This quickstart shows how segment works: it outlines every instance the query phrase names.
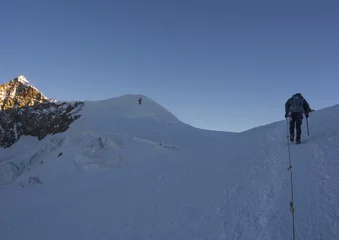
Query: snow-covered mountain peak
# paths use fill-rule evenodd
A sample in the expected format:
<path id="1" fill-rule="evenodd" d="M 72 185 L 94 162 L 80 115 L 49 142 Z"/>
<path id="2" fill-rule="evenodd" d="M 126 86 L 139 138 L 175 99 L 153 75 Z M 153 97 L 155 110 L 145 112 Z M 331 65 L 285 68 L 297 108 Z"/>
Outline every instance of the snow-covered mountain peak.
<path id="1" fill-rule="evenodd" d="M 14 108 L 20 108 L 24 106 L 31 106 L 37 103 L 41 103 L 49 100 L 46 96 L 45 96 L 22 75 L 9 81 L 8 83 L 0 85 L 0 109 L 4 110 Z"/>
<path id="2" fill-rule="evenodd" d="M 15 83 L 19 83 L 27 87 L 30 87 L 34 89 L 39 92 L 40 92 L 35 86 L 28 81 L 24 75 L 21 75 L 17 77 L 12 80 L 14 84 Z M 43 95 L 42 92 L 41 94 Z"/>
<path id="3" fill-rule="evenodd" d="M 35 90 L 41 94 L 48 102 L 58 102 L 58 100 L 54 98 L 49 98 L 47 97 L 40 91 L 31 83 L 30 83 L 24 75 L 21 75 L 13 79 L 8 83 L 11 84 L 16 84 L 21 85 L 25 87 L 31 88 Z"/>
<path id="4" fill-rule="evenodd" d="M 24 75 L 21 75 L 16 78 L 15 79 L 15 80 L 24 84 L 25 84 L 29 85 L 30 83 L 29 82 Z"/>

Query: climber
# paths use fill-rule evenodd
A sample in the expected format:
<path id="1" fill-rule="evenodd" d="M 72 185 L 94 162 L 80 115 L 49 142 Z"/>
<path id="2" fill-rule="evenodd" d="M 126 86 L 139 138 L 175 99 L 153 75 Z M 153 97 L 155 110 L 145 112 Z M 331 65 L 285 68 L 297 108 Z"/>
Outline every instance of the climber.
<path id="1" fill-rule="evenodd" d="M 309 117 L 309 113 L 313 111 L 306 100 L 300 93 L 296 93 L 290 98 L 286 101 L 285 106 L 285 118 L 289 118 L 290 122 L 290 141 L 294 142 L 294 129 L 296 128 L 297 135 L 296 138 L 296 143 L 299 144 L 301 143 L 301 127 L 303 119 L 303 114 L 307 118 Z"/>
<path id="2" fill-rule="evenodd" d="M 138 101 L 139 105 L 143 104 L 142 103 L 142 97 L 140 97 Z"/>

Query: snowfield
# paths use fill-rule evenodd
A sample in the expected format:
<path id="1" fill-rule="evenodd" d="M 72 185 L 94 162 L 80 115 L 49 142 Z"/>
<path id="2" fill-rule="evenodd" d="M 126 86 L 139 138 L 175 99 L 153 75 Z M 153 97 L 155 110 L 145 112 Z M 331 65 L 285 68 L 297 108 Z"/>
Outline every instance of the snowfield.
<path id="1" fill-rule="evenodd" d="M 107 240 L 116 239 L 130 240 L 141 239 L 171 240 L 175 239 L 190 240 L 281 240 L 292 239 L 292 219 L 289 204 L 291 200 L 286 121 L 274 123 L 237 134 L 197 129 L 181 122 L 172 114 L 152 100 L 144 96 L 142 105 L 137 104 L 140 96 L 126 95 L 119 98 L 85 103 L 82 117 L 73 123 L 67 132 L 47 137 L 41 141 L 31 137 L 24 137 L 9 149 L 0 149 L 0 239 L 52 240 L 57 239 Z M 296 239 L 319 240 L 339 240 L 339 105 L 313 112 L 309 119 L 310 137 L 307 136 L 306 125 L 304 120 L 301 145 L 290 144 L 293 176 L 296 234 Z"/>

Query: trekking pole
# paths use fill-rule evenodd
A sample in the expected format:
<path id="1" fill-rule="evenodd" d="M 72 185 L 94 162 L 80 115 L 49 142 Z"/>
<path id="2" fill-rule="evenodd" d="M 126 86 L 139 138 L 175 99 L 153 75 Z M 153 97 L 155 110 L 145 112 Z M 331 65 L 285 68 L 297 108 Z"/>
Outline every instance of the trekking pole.
<path id="1" fill-rule="evenodd" d="M 286 121 L 287 119 L 287 141 L 288 147 L 289 159 L 290 157 L 290 149 L 289 134 L 289 120 L 287 117 Z"/>
<path id="2" fill-rule="evenodd" d="M 306 118 L 307 127 L 308 135 L 309 137 L 309 129 L 308 118 Z"/>
<path id="3" fill-rule="evenodd" d="M 309 131 L 309 129 L 308 118 L 306 118 L 307 128 L 308 136 L 310 136 Z M 315 111 L 316 110 L 312 109 L 311 112 Z"/>

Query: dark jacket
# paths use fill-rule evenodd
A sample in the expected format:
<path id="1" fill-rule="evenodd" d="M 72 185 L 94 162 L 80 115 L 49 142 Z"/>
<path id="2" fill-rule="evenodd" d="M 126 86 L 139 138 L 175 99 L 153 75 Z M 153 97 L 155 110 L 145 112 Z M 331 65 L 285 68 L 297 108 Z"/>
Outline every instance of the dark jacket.
<path id="1" fill-rule="evenodd" d="M 288 114 L 290 112 L 294 112 L 292 111 L 291 111 L 290 106 L 291 108 L 292 98 L 296 96 L 303 99 L 303 108 L 305 115 L 308 115 L 311 111 L 312 113 L 312 111 L 308 103 L 304 97 L 299 93 L 298 93 L 294 95 L 286 101 L 285 106 L 285 113 Z M 302 113 L 303 112 L 299 113 L 302 114 Z"/>

